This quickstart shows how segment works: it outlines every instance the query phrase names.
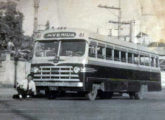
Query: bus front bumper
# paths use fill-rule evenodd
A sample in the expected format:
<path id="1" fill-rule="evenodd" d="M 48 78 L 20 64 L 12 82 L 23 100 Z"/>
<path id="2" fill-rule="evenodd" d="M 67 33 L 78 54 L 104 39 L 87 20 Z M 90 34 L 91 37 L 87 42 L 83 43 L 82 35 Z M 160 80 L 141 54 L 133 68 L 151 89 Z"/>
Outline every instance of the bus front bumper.
<path id="1" fill-rule="evenodd" d="M 35 82 L 36 87 L 83 87 L 83 82 Z"/>

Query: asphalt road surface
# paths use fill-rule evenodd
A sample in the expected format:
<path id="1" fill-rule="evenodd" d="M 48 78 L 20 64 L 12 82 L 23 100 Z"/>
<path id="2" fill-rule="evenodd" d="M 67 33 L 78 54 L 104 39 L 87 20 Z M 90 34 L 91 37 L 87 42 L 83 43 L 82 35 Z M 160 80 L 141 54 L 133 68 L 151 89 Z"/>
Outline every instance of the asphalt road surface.
<path id="1" fill-rule="evenodd" d="M 76 96 L 72 97 L 60 97 L 56 99 L 52 100 L 48 100 L 48 99 L 44 97 L 40 98 L 32 98 L 24 100 L 20 100 L 12 99 L 12 94 L 15 93 L 13 90 L 9 89 L 0 88 L 0 120 L 165 120 L 165 90 L 161 91 L 163 92 L 158 92 L 146 93 L 144 99 L 142 100 L 130 100 L 127 95 L 125 95 L 121 97 L 116 97 L 109 100 L 104 100 L 98 99 L 95 101 L 90 101 L 85 98 L 77 97 Z"/>

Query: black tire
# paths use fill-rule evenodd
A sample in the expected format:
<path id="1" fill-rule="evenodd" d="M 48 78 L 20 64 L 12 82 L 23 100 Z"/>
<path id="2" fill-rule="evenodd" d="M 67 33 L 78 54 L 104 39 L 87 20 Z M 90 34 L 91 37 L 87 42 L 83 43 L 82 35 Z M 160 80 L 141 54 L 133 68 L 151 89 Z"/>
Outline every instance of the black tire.
<path id="1" fill-rule="evenodd" d="M 90 101 L 94 101 L 97 97 L 98 91 L 97 87 L 93 84 L 92 89 L 87 95 L 87 96 Z"/>
<path id="2" fill-rule="evenodd" d="M 135 93 L 136 92 L 129 92 L 128 95 L 129 93 L 129 98 L 132 99 L 134 99 Z"/>
<path id="3" fill-rule="evenodd" d="M 134 96 L 135 99 L 138 100 L 142 100 L 143 98 L 143 97 L 140 92 L 136 92 Z"/>
<path id="4" fill-rule="evenodd" d="M 87 96 L 90 101 L 94 101 L 96 99 L 97 95 L 97 91 L 92 91 L 88 93 Z"/>
<path id="5" fill-rule="evenodd" d="M 147 91 L 147 86 L 145 85 L 141 85 L 140 88 L 140 90 L 134 94 L 136 95 L 134 96 L 136 100 L 142 100 L 144 97 L 144 92 Z"/>
<path id="6" fill-rule="evenodd" d="M 144 98 L 143 97 L 140 92 L 130 92 L 129 95 L 130 99 L 140 100 Z"/>

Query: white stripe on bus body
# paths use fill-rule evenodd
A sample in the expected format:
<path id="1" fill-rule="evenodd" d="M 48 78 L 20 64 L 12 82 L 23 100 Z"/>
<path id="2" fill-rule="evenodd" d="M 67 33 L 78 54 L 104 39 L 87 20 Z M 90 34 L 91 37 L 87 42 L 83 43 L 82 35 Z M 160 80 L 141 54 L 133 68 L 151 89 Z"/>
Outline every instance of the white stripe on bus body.
<path id="1" fill-rule="evenodd" d="M 142 71 L 153 72 L 160 72 L 160 68 L 157 68 L 148 66 L 136 65 L 137 64 L 123 63 L 118 61 L 106 60 L 101 60 L 94 58 L 90 58 L 89 56 L 88 64 L 91 65 L 97 65 L 107 67 L 121 68 L 125 69 L 136 70 Z"/>

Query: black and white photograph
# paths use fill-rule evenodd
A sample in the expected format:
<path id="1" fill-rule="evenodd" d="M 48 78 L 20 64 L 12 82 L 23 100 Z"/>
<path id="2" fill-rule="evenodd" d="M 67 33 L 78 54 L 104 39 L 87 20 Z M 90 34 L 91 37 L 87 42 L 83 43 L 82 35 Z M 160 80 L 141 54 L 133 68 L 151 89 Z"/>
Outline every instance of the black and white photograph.
<path id="1" fill-rule="evenodd" d="M 165 0 L 0 0 L 0 120 L 165 120 Z"/>

